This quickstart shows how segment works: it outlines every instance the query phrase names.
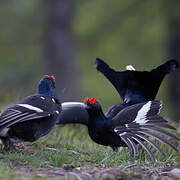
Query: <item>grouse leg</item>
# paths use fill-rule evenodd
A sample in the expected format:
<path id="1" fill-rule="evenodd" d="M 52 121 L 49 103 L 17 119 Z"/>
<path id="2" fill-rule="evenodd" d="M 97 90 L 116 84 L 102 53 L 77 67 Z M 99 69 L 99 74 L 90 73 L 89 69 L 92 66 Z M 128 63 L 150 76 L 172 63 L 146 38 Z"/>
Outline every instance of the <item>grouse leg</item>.
<path id="1" fill-rule="evenodd" d="M 10 151 L 10 152 L 15 150 L 15 147 L 13 143 L 10 139 L 9 137 L 6 137 L 1 139 L 3 143 L 4 147 L 3 150 L 6 151 Z"/>
<path id="2" fill-rule="evenodd" d="M 119 148 L 115 146 L 112 146 L 110 147 L 114 150 L 112 151 L 118 152 L 118 150 Z"/>

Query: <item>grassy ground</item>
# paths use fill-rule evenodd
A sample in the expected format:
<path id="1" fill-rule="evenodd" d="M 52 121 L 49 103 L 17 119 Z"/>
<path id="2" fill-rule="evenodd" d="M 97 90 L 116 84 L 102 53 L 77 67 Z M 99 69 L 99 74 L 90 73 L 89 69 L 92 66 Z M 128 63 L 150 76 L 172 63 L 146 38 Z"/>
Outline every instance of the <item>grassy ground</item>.
<path id="1" fill-rule="evenodd" d="M 180 168 L 180 158 L 179 154 L 162 145 L 160 146 L 167 154 L 165 161 L 159 154 L 153 153 L 157 156 L 157 161 L 153 163 L 144 151 L 140 150 L 141 154 L 135 162 L 133 159 L 129 151 L 125 147 L 120 153 L 116 153 L 111 150 L 111 148 L 98 145 L 92 142 L 88 136 L 85 127 L 81 126 L 67 126 L 63 128 L 56 127 L 49 135 L 33 143 L 17 144 L 17 151 L 12 153 L 4 152 L 0 152 L 0 179 L 16 179 L 14 180 L 25 179 L 50 179 L 54 180 L 59 179 L 130 179 L 155 179 L 156 177 L 160 178 L 169 178 L 174 176 L 171 170 L 175 168 Z"/>

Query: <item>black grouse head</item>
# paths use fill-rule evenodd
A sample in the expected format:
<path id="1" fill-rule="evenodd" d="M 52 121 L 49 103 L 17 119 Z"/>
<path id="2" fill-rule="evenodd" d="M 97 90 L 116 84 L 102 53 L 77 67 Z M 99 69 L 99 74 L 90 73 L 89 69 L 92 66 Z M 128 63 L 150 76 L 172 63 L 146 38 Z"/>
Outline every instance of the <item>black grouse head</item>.
<path id="1" fill-rule="evenodd" d="M 85 108 L 88 112 L 89 114 L 94 116 L 99 115 L 100 112 L 102 112 L 102 109 L 100 103 L 98 103 L 97 99 L 94 97 L 93 96 L 90 100 L 87 96 L 84 100 L 84 104 L 86 105 Z"/>
<path id="2" fill-rule="evenodd" d="M 50 75 L 44 75 L 42 81 L 46 81 L 46 83 L 51 84 L 49 85 L 53 88 L 55 88 L 55 83 L 56 83 L 54 75 L 48 76 Z"/>
<path id="3" fill-rule="evenodd" d="M 38 88 L 39 93 L 42 94 L 47 94 L 52 90 L 55 88 L 55 77 L 53 75 L 49 76 L 50 75 L 44 75 L 42 79 L 40 81 Z"/>

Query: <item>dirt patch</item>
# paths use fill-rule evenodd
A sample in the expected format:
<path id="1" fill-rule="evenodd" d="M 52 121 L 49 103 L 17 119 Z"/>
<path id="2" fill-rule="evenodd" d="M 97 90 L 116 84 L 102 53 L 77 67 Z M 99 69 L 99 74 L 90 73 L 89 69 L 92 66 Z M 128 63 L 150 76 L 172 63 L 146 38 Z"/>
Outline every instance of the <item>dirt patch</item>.
<path id="1" fill-rule="evenodd" d="M 96 167 L 74 167 L 73 165 L 69 164 L 65 164 L 58 168 L 52 166 L 47 163 L 48 164 L 45 164 L 43 168 L 32 168 L 29 164 L 25 163 L 15 163 L 11 166 L 16 169 L 17 174 L 19 174 L 25 176 L 31 176 L 50 177 L 54 177 L 58 176 L 63 178 L 64 177 L 71 177 L 80 180 L 89 180 L 102 178 L 111 180 L 118 179 L 134 180 L 138 179 L 147 180 L 145 179 L 152 180 L 150 179 L 163 180 L 165 179 L 170 180 L 180 180 L 180 169 L 178 168 L 180 164 L 177 164 L 177 168 L 173 167 L 163 168 L 154 168 L 138 166 L 136 164 L 132 164 L 125 167 L 107 168 L 102 166 Z"/>

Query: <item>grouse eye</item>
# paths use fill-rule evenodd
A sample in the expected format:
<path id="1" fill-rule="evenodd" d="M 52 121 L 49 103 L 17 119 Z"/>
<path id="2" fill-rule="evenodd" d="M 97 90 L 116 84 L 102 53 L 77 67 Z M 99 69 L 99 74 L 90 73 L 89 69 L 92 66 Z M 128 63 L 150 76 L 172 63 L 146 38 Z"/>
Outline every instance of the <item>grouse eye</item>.
<path id="1" fill-rule="evenodd" d="M 88 102 L 89 98 L 87 96 L 84 100 L 84 104 L 86 104 Z"/>
<path id="2" fill-rule="evenodd" d="M 90 104 L 93 104 L 97 102 L 97 99 L 94 97 L 93 96 L 90 100 Z"/>

